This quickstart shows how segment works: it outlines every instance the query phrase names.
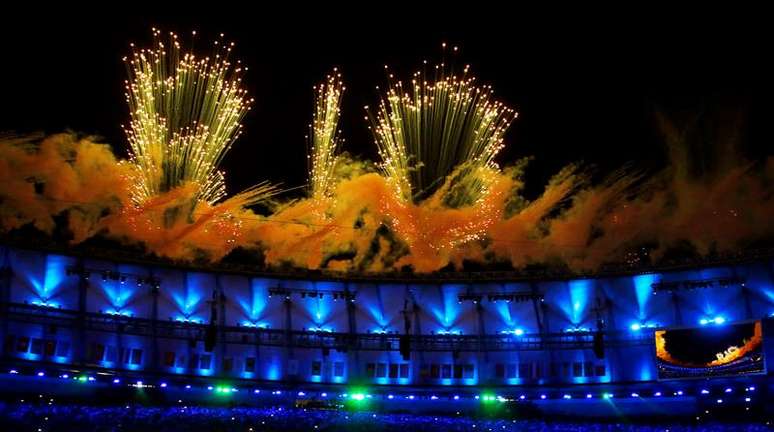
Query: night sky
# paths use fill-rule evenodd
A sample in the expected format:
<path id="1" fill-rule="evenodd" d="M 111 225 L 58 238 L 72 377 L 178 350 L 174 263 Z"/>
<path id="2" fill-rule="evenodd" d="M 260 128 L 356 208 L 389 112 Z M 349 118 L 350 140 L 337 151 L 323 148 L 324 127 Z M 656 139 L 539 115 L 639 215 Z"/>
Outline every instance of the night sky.
<path id="1" fill-rule="evenodd" d="M 306 180 L 305 136 L 312 109 L 312 87 L 335 66 L 342 71 L 346 85 L 342 125 L 346 151 L 375 159 L 375 148 L 363 118 L 363 105 L 377 103 L 376 85 L 385 85 L 384 63 L 408 77 L 423 61 L 439 59 L 441 41 L 460 46 L 459 65 L 469 63 L 480 82 L 492 84 L 498 97 L 521 113 L 507 136 L 508 147 L 498 160 L 504 164 L 524 156 L 536 156 L 527 177 L 531 195 L 538 192 L 550 175 L 569 162 L 581 160 L 596 165 L 601 174 L 628 162 L 646 169 L 663 165 L 665 150 L 653 114 L 658 111 L 680 121 L 697 117 L 707 139 L 715 138 L 718 124 L 732 127 L 740 118 L 742 151 L 752 159 L 771 154 L 773 108 L 772 28 L 730 15 L 710 20 L 701 17 L 669 18 L 670 10 L 630 15 L 618 20 L 565 18 L 486 10 L 486 17 L 463 12 L 438 15 L 397 14 L 390 20 L 356 9 L 333 15 L 314 11 L 290 10 L 275 14 L 260 12 L 190 16 L 127 17 L 120 11 L 98 18 L 82 14 L 54 14 L 46 19 L 30 14 L 7 14 L 0 31 L 5 61 L 0 71 L 4 112 L 0 119 L 0 131 L 53 133 L 67 129 L 101 136 L 123 157 L 126 153 L 126 141 L 120 126 L 128 117 L 123 91 L 125 71 L 121 58 L 129 53 L 128 42 L 149 45 L 152 26 L 186 35 L 195 28 L 199 47 L 223 32 L 237 43 L 236 54 L 250 69 L 245 78 L 247 89 L 256 100 L 244 123 L 244 133 L 225 160 L 230 192 L 265 179 L 296 187 Z"/>

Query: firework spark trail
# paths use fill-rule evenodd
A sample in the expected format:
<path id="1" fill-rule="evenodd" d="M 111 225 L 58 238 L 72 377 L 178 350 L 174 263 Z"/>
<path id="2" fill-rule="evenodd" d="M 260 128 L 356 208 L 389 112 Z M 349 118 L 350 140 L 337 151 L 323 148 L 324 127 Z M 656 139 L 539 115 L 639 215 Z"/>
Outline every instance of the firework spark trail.
<path id="1" fill-rule="evenodd" d="M 408 89 L 390 73 L 388 89 L 375 114 L 368 111 L 368 117 L 381 159 L 380 168 L 391 184 L 398 201 L 386 200 L 380 208 L 389 216 L 389 224 L 411 248 L 416 260 L 408 259 L 414 267 L 431 268 L 436 264 L 423 265 L 418 262 L 446 261 L 452 249 L 465 243 L 482 239 L 490 227 L 502 216 L 501 193 L 490 196 L 504 178 L 494 159 L 504 146 L 504 135 L 517 113 L 494 99 L 491 87 L 477 85 L 467 66 L 458 77 L 442 63 L 434 67 L 434 77 L 429 79 L 425 72 L 415 72 Z"/>
<path id="2" fill-rule="evenodd" d="M 337 127 L 339 122 L 341 98 L 345 88 L 341 79 L 341 75 L 335 68 L 332 74 L 328 76 L 325 82 L 315 87 L 315 102 L 312 125 L 310 123 L 309 147 L 309 179 L 312 198 L 319 200 L 329 197 L 332 191 L 338 152 L 342 143 Z"/>
<path id="3" fill-rule="evenodd" d="M 482 172 L 498 168 L 494 159 L 504 146 L 503 136 L 518 113 L 493 98 L 493 92 L 490 86 L 477 86 L 474 77 L 469 77 L 467 65 L 460 76 L 447 72 L 444 64 L 435 67 L 434 78 L 428 78 L 425 72 L 416 72 L 407 88 L 391 74 L 388 89 L 374 114 L 366 107 L 381 160 L 380 167 L 385 176 L 390 180 L 398 196 L 408 202 L 419 196 L 425 195 L 459 167 L 464 166 L 465 170 L 459 172 L 458 196 L 448 201 L 451 206 L 470 205 L 485 194 L 490 183 Z"/>
<path id="4" fill-rule="evenodd" d="M 215 41 L 215 53 L 210 57 L 199 58 L 192 53 L 183 53 L 176 34 L 170 33 L 169 44 L 161 42 L 161 31 L 154 29 L 154 48 L 135 50 L 130 58 L 125 58 L 129 79 L 126 83 L 126 99 L 130 109 L 131 120 L 126 131 L 131 151 L 130 160 L 135 168 L 135 185 L 132 191 L 132 199 L 135 205 L 140 205 L 153 197 L 189 182 L 193 183 L 199 188 L 195 199 L 212 204 L 226 196 L 223 172 L 217 171 L 222 158 L 241 133 L 241 121 L 252 103 L 241 86 L 241 74 L 244 70 L 238 61 L 234 65 L 229 58 L 233 43 L 225 44 L 221 41 Z M 256 195 L 254 202 L 264 197 Z"/>

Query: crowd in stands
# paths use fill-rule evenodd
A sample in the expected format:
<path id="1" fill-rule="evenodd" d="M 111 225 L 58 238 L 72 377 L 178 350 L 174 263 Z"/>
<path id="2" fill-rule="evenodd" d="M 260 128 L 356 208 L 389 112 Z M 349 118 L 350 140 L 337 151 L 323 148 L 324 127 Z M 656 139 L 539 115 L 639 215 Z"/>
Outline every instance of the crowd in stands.
<path id="1" fill-rule="evenodd" d="M 771 430 L 767 424 L 699 423 L 687 424 L 634 424 L 610 422 L 576 422 L 527 419 L 495 419 L 407 414 L 398 414 L 276 407 L 214 407 L 198 406 L 152 407 L 137 405 L 115 406 L 92 406 L 68 404 L 26 403 L 0 403 L 0 431 L 19 432 L 27 431 L 42 432 L 56 431 L 79 432 L 117 432 L 131 431 L 154 432 L 186 431 L 191 432 L 205 431 L 242 432 L 275 431 L 288 432 L 305 431 L 360 431 L 369 432 L 390 431 L 413 432 L 467 432 L 471 431 L 494 432 L 610 432 L 614 431 L 635 432 L 727 432 L 736 431 L 759 432 Z"/>

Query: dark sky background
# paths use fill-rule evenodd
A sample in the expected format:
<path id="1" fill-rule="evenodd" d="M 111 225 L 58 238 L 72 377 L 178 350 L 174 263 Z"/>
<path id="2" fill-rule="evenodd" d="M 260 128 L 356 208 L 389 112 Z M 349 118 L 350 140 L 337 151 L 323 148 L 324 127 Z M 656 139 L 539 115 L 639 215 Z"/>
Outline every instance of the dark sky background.
<path id="1" fill-rule="evenodd" d="M 376 85 L 385 85 L 384 64 L 408 75 L 425 59 L 438 59 L 442 41 L 461 46 L 460 64 L 469 63 L 480 82 L 492 84 L 499 98 L 521 113 L 507 136 L 508 147 L 499 160 L 504 164 L 524 156 L 536 156 L 527 176 L 531 194 L 537 193 L 551 174 L 569 162 L 581 160 L 597 165 L 602 173 L 628 162 L 649 169 L 664 164 L 664 145 L 655 123 L 656 110 L 680 120 L 703 114 L 709 124 L 742 115 L 741 148 L 750 159 L 771 155 L 773 109 L 772 26 L 756 23 L 755 15 L 672 18 L 669 10 L 636 11 L 612 19 L 600 11 L 595 21 L 569 13 L 563 20 L 551 14 L 539 16 L 487 9 L 480 15 L 448 7 L 451 13 L 415 14 L 412 9 L 384 18 L 356 8 L 330 14 L 296 5 L 283 12 L 237 10 L 225 4 L 226 12 L 199 15 L 127 16 L 124 10 L 97 17 L 86 14 L 56 13 L 44 18 L 32 13 L 6 14 L 0 29 L 3 59 L 0 75 L 4 113 L 0 116 L 0 131 L 30 132 L 71 130 L 101 136 L 123 157 L 127 146 L 120 125 L 129 119 L 122 89 L 125 71 L 121 58 L 129 53 L 128 42 L 148 45 L 152 26 L 185 34 L 197 29 L 199 47 L 222 31 L 237 43 L 236 56 L 251 68 L 244 80 L 256 103 L 244 122 L 244 132 L 224 162 L 231 192 L 265 179 L 295 187 L 306 180 L 305 136 L 312 109 L 312 87 L 337 65 L 347 84 L 341 128 L 346 139 L 345 150 L 374 159 L 375 149 L 363 118 L 363 105 L 377 102 Z"/>

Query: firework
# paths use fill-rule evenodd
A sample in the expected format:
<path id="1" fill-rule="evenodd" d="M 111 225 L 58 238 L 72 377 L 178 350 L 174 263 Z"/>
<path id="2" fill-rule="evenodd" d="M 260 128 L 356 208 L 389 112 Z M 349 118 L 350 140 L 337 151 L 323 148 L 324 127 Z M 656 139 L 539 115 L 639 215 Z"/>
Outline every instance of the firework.
<path id="1" fill-rule="evenodd" d="M 224 44 L 222 40 L 215 42 L 215 53 L 210 57 L 200 58 L 189 52 L 183 52 L 176 34 L 170 32 L 168 44 L 161 41 L 161 32 L 154 28 L 154 48 L 135 50 L 130 58 L 125 58 L 129 77 L 126 83 L 126 97 L 130 110 L 131 120 L 126 132 L 130 146 L 130 160 L 134 167 L 134 186 L 131 194 L 134 205 L 140 205 L 152 197 L 188 183 L 195 184 L 198 190 L 194 199 L 212 204 L 225 197 L 224 175 L 218 168 L 221 160 L 241 131 L 241 121 L 252 103 L 241 86 L 242 67 L 239 62 L 232 63 L 229 57 L 233 44 Z M 252 199 L 261 199 L 261 194 L 251 194 Z"/>
<path id="2" fill-rule="evenodd" d="M 342 93 L 345 89 L 341 80 L 341 74 L 334 69 L 333 74 L 329 75 L 326 81 L 315 88 L 315 104 L 312 124 L 310 124 L 309 147 L 309 179 L 312 198 L 319 199 L 330 195 L 333 179 L 334 170 L 337 163 L 337 153 L 342 141 L 339 136 L 338 124 L 340 113 L 340 105 Z"/>
<path id="3" fill-rule="evenodd" d="M 476 86 L 475 78 L 468 75 L 469 67 L 465 67 L 460 76 L 448 71 L 442 63 L 435 67 L 434 79 L 429 79 L 426 72 L 418 72 L 413 75 L 410 84 L 404 86 L 403 81 L 393 81 L 393 76 L 389 74 L 390 84 L 375 113 L 369 112 L 368 116 L 381 159 L 380 168 L 391 183 L 397 195 L 406 201 L 425 196 L 442 182 L 448 180 L 454 182 L 447 189 L 456 193 L 455 203 L 459 204 L 476 202 L 486 191 L 491 180 L 490 172 L 498 170 L 494 159 L 503 147 L 503 137 L 517 113 L 494 99 L 491 86 Z"/>

